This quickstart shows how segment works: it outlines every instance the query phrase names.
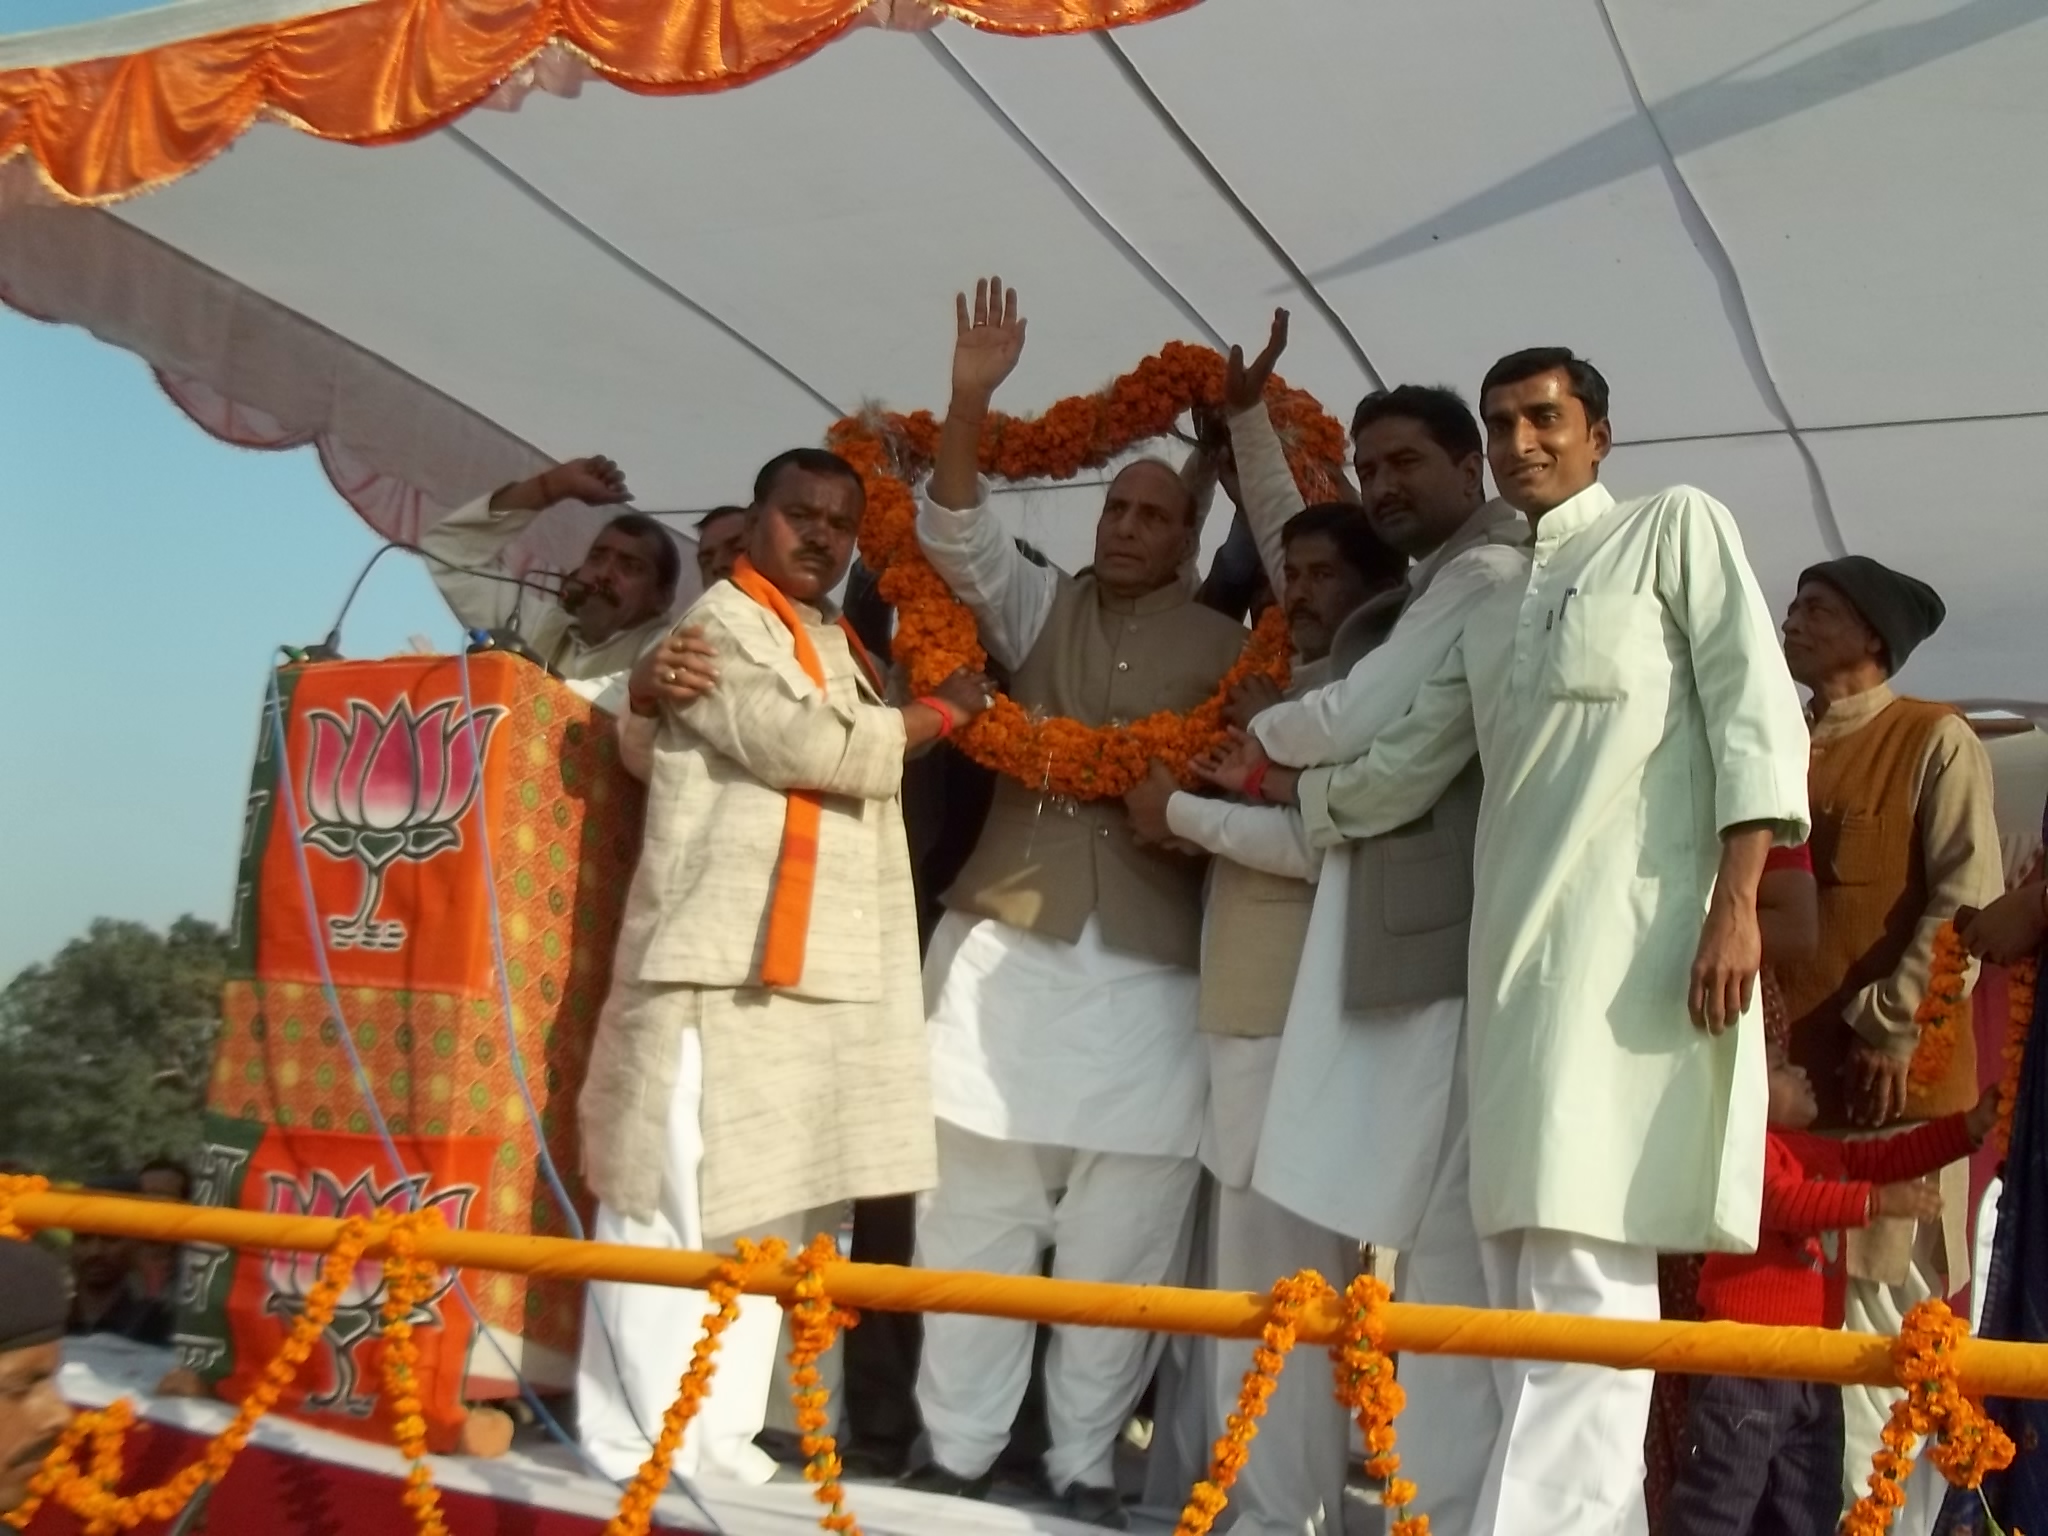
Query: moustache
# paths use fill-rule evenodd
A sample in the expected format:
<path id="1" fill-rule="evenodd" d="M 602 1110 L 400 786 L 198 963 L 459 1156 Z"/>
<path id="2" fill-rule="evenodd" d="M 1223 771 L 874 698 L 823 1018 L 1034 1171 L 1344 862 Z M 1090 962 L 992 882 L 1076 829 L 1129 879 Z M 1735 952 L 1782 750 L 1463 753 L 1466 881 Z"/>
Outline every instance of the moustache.
<path id="1" fill-rule="evenodd" d="M 559 601 L 564 609 L 573 614 L 577 612 L 591 599 L 595 598 L 616 604 L 618 600 L 617 592 L 608 584 L 600 582 L 586 582 L 572 576 L 564 579 L 561 585 Z"/>

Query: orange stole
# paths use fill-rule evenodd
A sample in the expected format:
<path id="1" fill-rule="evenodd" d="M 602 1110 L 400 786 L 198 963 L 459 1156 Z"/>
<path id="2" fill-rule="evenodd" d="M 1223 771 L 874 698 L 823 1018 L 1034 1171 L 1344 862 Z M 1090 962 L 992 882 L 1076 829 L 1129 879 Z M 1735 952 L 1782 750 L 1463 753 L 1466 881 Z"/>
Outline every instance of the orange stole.
<path id="1" fill-rule="evenodd" d="M 772 988 L 793 988 L 801 981 L 815 888 L 822 796 L 814 790 L 789 789 L 783 839 L 774 882 L 760 976 L 761 985 Z M 785 595 L 757 571 L 743 554 L 730 578 L 741 591 L 774 614 L 791 633 L 796 660 L 809 679 L 822 690 L 827 686 L 820 658 L 804 624 Z M 842 615 L 837 622 L 846 635 L 854 658 L 881 691 L 860 639 Z"/>

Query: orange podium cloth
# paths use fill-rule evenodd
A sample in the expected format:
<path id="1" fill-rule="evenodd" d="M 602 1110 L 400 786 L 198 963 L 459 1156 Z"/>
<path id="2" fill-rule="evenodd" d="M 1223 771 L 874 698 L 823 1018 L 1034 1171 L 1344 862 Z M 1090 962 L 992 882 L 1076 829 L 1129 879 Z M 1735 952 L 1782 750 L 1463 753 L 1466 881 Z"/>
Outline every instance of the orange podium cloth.
<path id="1" fill-rule="evenodd" d="M 527 662 L 496 652 L 470 658 L 467 702 L 456 658 L 422 657 L 288 667 L 277 675 L 288 748 L 280 766 L 267 707 L 248 801 L 232 932 L 234 955 L 210 1089 L 207 1142 L 197 1172 L 201 1202 L 275 1214 L 336 1216 L 437 1205 L 451 1228 L 562 1236 L 571 1230 L 541 1170 L 540 1136 L 585 1218 L 591 1207 L 578 1179 L 574 1109 L 640 835 L 641 789 L 619 766 L 612 720 Z M 424 1393 L 438 1448 L 452 1444 L 464 1400 L 514 1391 L 514 1367 L 544 1389 L 572 1384 L 581 1292 L 576 1282 L 473 1272 L 464 1281 L 491 1339 L 476 1339 L 469 1314 L 445 1288 L 418 1315 Z M 191 1248 L 180 1289 L 179 1345 L 187 1362 L 232 1397 L 268 1362 L 318 1269 L 308 1259 Z M 382 1271 L 366 1263 L 316 1358 L 296 1407 L 334 1428 L 383 1433 L 372 1416 Z M 395 1168 L 348 1054 L 351 1044 L 404 1166 Z M 494 897 L 504 942 L 503 988 L 491 933 Z"/>

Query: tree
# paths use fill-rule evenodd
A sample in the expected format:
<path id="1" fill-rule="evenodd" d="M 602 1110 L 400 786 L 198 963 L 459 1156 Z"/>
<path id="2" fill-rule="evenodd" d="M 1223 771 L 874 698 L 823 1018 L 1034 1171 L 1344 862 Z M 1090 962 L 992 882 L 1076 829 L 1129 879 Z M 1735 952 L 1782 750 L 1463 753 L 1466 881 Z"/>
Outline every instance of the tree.
<path id="1" fill-rule="evenodd" d="M 0 1153 L 53 1177 L 85 1179 L 129 1172 L 154 1155 L 186 1156 L 197 1144 L 229 954 L 227 934 L 211 923 L 186 915 L 162 935 L 139 923 L 99 918 L 47 964 L 31 965 L 0 990 Z"/>

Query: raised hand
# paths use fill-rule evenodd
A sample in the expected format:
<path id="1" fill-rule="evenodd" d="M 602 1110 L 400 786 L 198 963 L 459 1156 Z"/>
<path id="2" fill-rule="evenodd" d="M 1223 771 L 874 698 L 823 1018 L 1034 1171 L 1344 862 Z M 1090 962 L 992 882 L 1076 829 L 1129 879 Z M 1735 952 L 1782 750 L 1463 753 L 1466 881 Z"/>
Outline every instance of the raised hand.
<path id="1" fill-rule="evenodd" d="M 551 506 L 563 500 L 575 500 L 591 506 L 617 505 L 632 499 L 623 471 L 615 462 L 604 456 L 592 456 L 559 463 L 537 477 L 542 495 L 542 506 Z"/>
<path id="2" fill-rule="evenodd" d="M 1233 345 L 1228 356 L 1224 388 L 1224 407 L 1232 416 L 1243 413 L 1261 402 L 1277 361 L 1284 351 L 1287 342 L 1289 315 L 1285 309 L 1275 309 L 1268 344 L 1248 366 L 1245 361 L 1242 348 Z"/>
<path id="3" fill-rule="evenodd" d="M 956 295 L 956 339 L 952 370 L 953 399 L 984 405 L 1014 369 L 1024 346 L 1026 323 L 1019 313 L 1015 289 L 1005 289 L 999 276 L 977 281 L 972 310 L 965 294 Z"/>

